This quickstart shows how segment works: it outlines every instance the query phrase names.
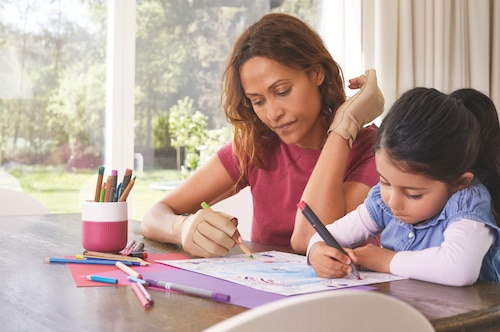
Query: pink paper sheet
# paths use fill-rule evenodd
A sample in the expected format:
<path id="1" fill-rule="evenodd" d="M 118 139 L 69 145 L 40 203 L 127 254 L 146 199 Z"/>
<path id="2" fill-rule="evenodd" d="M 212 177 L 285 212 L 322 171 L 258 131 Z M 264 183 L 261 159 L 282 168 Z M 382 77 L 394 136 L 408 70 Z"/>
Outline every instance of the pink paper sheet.
<path id="1" fill-rule="evenodd" d="M 221 279 L 155 262 L 155 260 L 166 260 L 185 259 L 190 258 L 183 254 L 153 254 L 147 259 L 152 265 L 143 267 L 137 266 L 132 266 L 134 270 L 142 274 L 143 279 L 153 279 L 171 282 L 193 287 L 201 288 L 222 293 L 229 294 L 231 298 L 229 303 L 235 305 L 247 308 L 252 308 L 287 297 L 287 296 L 256 289 Z M 123 272 L 113 266 L 100 266 L 77 264 L 67 264 L 75 282 L 78 287 L 90 287 L 117 286 L 87 280 L 83 278 L 89 274 L 118 279 L 118 285 L 130 285 L 131 283 Z M 362 291 L 371 290 L 375 287 L 365 286 L 350 288 Z M 152 287 L 151 296 L 155 296 L 156 291 L 171 291 Z"/>

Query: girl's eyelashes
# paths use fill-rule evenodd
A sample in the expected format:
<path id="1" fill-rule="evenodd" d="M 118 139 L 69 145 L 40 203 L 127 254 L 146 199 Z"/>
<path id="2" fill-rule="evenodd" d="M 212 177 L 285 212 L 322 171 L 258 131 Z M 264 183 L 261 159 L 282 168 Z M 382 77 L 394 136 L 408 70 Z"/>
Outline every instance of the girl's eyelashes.
<path id="1" fill-rule="evenodd" d="M 421 194 L 416 195 L 412 195 L 407 193 L 406 195 L 408 199 L 418 200 L 418 199 L 422 198 L 423 195 Z"/>
<path id="2" fill-rule="evenodd" d="M 403 194 L 409 199 L 416 200 L 423 198 L 423 194 L 411 194 L 407 192 Z M 391 186 L 388 182 L 383 180 L 379 180 L 380 186 L 386 186 L 390 187 Z"/>

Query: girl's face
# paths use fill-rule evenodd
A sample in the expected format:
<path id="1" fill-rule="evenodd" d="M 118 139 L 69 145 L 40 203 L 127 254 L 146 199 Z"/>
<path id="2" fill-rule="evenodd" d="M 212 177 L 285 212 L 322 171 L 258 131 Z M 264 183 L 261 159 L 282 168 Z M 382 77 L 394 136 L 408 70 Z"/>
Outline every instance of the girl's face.
<path id="1" fill-rule="evenodd" d="M 416 224 L 425 221 L 439 213 L 443 208 L 453 192 L 448 184 L 421 175 L 405 172 L 396 167 L 390 158 L 383 149 L 375 151 L 376 167 L 380 177 L 380 186 L 381 196 L 383 200 L 391 210 L 396 218 L 403 222 L 410 224 Z"/>
<path id="2" fill-rule="evenodd" d="M 319 115 L 321 110 L 321 100 L 319 87 L 323 83 L 324 73 L 321 66 L 317 66 L 317 70 L 310 73 L 290 68 L 270 59 L 263 57 L 255 57 L 248 60 L 240 69 L 240 76 L 245 94 L 249 99 L 257 116 L 263 122 L 287 144 L 294 144 L 305 149 L 320 149 L 325 139 L 326 131 Z"/>

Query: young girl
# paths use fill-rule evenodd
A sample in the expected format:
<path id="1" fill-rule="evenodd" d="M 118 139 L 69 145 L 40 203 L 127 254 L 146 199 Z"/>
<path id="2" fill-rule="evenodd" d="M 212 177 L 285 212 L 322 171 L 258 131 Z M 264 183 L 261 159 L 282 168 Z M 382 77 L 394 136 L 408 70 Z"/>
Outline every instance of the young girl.
<path id="1" fill-rule="evenodd" d="M 251 241 L 260 243 L 291 247 L 297 252 L 305 253 L 308 242 L 314 231 L 301 214 L 297 214 L 296 204 L 302 198 L 316 197 L 313 207 L 322 211 L 321 217 L 325 220 L 335 220 L 362 203 L 370 189 L 378 180 L 372 148 L 377 129 L 373 126 L 362 128 L 382 113 L 384 101 L 377 87 L 375 72 L 371 69 L 366 75 L 350 81 L 352 88 L 361 88 L 364 95 L 351 98 L 340 110 L 345 101 L 344 83 L 341 71 L 317 33 L 297 18 L 283 14 L 268 14 L 244 31 L 235 44 L 224 75 L 223 94 L 223 107 L 227 118 L 233 127 L 234 139 L 223 147 L 207 162 L 147 212 L 142 220 L 141 231 L 144 236 L 158 241 L 181 244 L 186 252 L 196 256 L 210 257 L 225 255 L 239 240 L 232 216 L 199 208 L 202 201 L 213 204 L 236 193 L 248 185 L 251 189 L 254 208 Z M 338 204 L 328 204 L 333 197 Z M 327 134 L 331 125 L 331 135 Z"/>
<path id="2" fill-rule="evenodd" d="M 354 247 L 371 235 L 380 234 L 381 247 L 372 245 L 346 250 L 350 256 L 343 255 L 337 250 L 324 244 L 317 234 L 312 237 L 308 249 L 308 260 L 320 277 L 341 277 L 350 272 L 350 261 L 374 271 L 386 272 L 414 279 L 454 286 L 463 286 L 472 284 L 478 280 L 500 281 L 500 230 L 498 226 L 500 209 L 500 125 L 495 106 L 487 96 L 473 89 L 460 89 L 448 96 L 434 89 L 415 88 L 402 95 L 385 117 L 378 132 L 374 148 L 377 168 L 380 178 L 379 184 L 372 188 L 365 202 L 355 210 L 327 227 L 343 247 Z"/>

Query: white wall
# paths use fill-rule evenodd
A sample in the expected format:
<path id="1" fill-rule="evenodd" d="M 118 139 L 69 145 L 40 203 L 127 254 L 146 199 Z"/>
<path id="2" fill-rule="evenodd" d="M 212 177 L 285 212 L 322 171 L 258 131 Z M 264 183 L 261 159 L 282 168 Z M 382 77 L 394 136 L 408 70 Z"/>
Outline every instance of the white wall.
<path id="1" fill-rule="evenodd" d="M 250 240 L 252 219 L 253 217 L 253 205 L 251 193 L 249 187 L 246 187 L 237 194 L 222 201 L 212 206 L 212 209 L 216 211 L 220 211 L 238 218 L 238 229 L 241 235 L 244 240 Z"/>

